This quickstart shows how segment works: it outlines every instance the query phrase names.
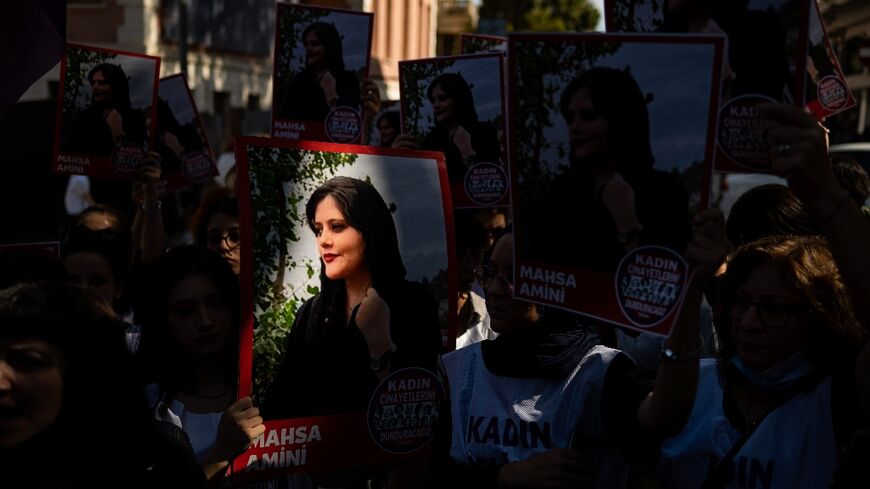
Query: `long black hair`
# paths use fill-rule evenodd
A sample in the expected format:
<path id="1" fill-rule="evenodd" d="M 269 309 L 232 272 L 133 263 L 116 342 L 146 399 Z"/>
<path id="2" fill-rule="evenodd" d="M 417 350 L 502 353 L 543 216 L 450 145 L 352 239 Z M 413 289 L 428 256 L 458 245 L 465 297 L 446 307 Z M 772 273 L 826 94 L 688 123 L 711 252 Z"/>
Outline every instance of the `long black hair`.
<path id="1" fill-rule="evenodd" d="M 610 140 L 610 148 L 617 163 L 616 171 L 628 179 L 644 170 L 652 168 L 655 163 L 650 143 L 650 127 L 647 106 L 648 100 L 629 71 L 604 67 L 595 67 L 583 72 L 568 84 L 562 93 L 560 101 L 560 110 L 564 118 L 570 123 L 570 102 L 575 93 L 585 87 L 597 113 L 607 121 Z"/>
<path id="2" fill-rule="evenodd" d="M 325 49 L 327 67 L 331 73 L 336 74 L 344 71 L 345 67 L 343 57 L 343 49 L 341 37 L 334 24 L 323 22 L 315 22 L 308 25 L 304 30 L 301 37 L 303 43 L 308 34 L 313 31 Z M 309 69 L 306 59 L 306 70 Z"/>
<path id="3" fill-rule="evenodd" d="M 473 96 L 471 88 L 461 74 L 457 73 L 443 73 L 434 79 L 429 85 L 427 89 L 427 97 L 431 102 L 434 89 L 439 86 L 454 102 L 454 109 L 460 125 L 466 127 L 478 121 L 478 115 L 475 108 Z M 435 125 L 438 126 L 437 120 Z"/>
<path id="4" fill-rule="evenodd" d="M 348 177 L 336 177 L 329 180 L 314 191 L 306 205 L 306 216 L 309 227 L 315 232 L 314 221 L 316 208 L 320 202 L 328 196 L 333 197 L 348 224 L 361 233 L 365 244 L 364 253 L 365 263 L 372 276 L 372 285 L 380 295 L 386 298 L 392 295 L 405 278 L 406 270 L 401 257 L 396 229 L 390 209 L 383 198 L 371 184 L 362 180 Z M 326 276 L 325 267 L 321 264 L 321 293 L 332 311 L 331 317 L 337 316 L 344 320 L 344 302 L 346 295 L 344 280 L 331 280 Z M 328 311 L 324 311 L 319 318 L 327 319 Z"/>
<path id="5" fill-rule="evenodd" d="M 182 245 L 172 249 L 155 263 L 149 282 L 150 293 L 147 306 L 143 311 L 143 324 L 141 345 L 142 365 L 146 380 L 159 383 L 169 398 L 189 387 L 194 380 L 190 360 L 173 338 L 169 324 L 169 290 L 185 278 L 203 274 L 217 287 L 230 310 L 233 329 L 224 351 L 228 369 L 224 374 L 231 378 L 237 377 L 239 340 L 240 309 L 239 300 L 239 283 L 229 264 L 216 252 L 204 247 L 195 245 Z"/>
<path id="6" fill-rule="evenodd" d="M 130 109 L 131 105 L 130 94 L 129 81 L 123 69 L 118 65 L 107 63 L 102 63 L 91 69 L 88 73 L 87 78 L 90 83 L 93 83 L 95 73 L 100 72 L 102 73 L 111 89 L 111 98 L 107 105 L 120 109 Z"/>

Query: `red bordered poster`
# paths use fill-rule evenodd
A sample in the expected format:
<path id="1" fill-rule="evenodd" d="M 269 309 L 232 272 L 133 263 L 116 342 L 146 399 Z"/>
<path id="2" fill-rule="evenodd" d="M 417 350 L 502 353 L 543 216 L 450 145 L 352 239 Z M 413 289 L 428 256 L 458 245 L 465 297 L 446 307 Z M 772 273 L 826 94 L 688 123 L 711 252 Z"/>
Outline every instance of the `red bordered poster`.
<path id="1" fill-rule="evenodd" d="M 58 105 L 53 156 L 53 172 L 60 174 L 80 174 L 116 180 L 132 180 L 143 161 L 145 152 L 152 148 L 156 125 L 156 107 L 154 102 L 157 95 L 160 58 L 127 52 L 86 46 L 68 43 L 61 64 L 61 80 L 58 91 Z"/>
<path id="2" fill-rule="evenodd" d="M 198 111 L 184 75 L 178 74 L 160 79 L 157 103 L 157 128 L 155 148 L 161 157 L 161 175 L 166 184 L 166 191 L 172 191 L 211 178 L 218 174 L 213 151 L 210 145 Z"/>
<path id="3" fill-rule="evenodd" d="M 666 336 L 681 305 L 690 271 L 682 255 L 691 236 L 691 215 L 708 205 L 724 39 L 717 36 L 607 34 L 548 35 L 544 34 L 515 34 L 509 38 L 510 123 L 512 196 L 515 230 L 514 295 L 518 298 L 583 314 L 603 321 Z"/>
<path id="4" fill-rule="evenodd" d="M 386 463 L 423 454 L 432 436 L 431 428 L 444 401 L 443 392 L 431 370 L 444 341 L 451 347 L 455 335 L 456 271 L 451 209 L 442 154 L 338 144 L 247 137 L 235 139 L 240 201 L 242 310 L 240 396 L 252 392 L 267 422 L 267 433 L 233 464 L 234 478 L 268 478 L 281 473 L 333 471 L 357 466 Z M 361 327 L 347 327 L 346 311 L 339 291 L 364 268 L 372 275 L 372 286 L 388 306 L 393 350 L 388 379 L 378 385 Z M 306 218 L 306 204 L 327 180 L 353 190 L 316 199 L 312 209 L 316 235 Z M 352 313 L 360 326 L 363 306 Z"/>
<path id="5" fill-rule="evenodd" d="M 757 109 L 757 105 L 767 102 L 783 102 L 798 105 L 804 104 L 807 67 L 807 42 L 811 0 L 750 0 L 746 2 L 717 2 L 720 8 L 706 19 L 703 29 L 695 31 L 689 29 L 687 20 L 680 10 L 668 9 L 666 0 L 645 0 L 639 1 L 605 0 L 605 13 L 608 32 L 689 32 L 722 36 L 726 38 L 726 61 L 723 67 L 722 102 L 719 113 L 715 170 L 726 172 L 771 172 L 767 131 L 779 123 L 767 117 Z"/>
<path id="6" fill-rule="evenodd" d="M 361 84 L 369 75 L 373 13 L 276 3 L 277 28 L 275 40 L 273 82 L 272 136 L 295 140 L 311 140 L 344 143 L 360 143 L 364 129 L 363 113 L 361 109 Z"/>
<path id="7" fill-rule="evenodd" d="M 399 67 L 403 133 L 416 136 L 420 141 L 422 150 L 444 152 L 454 209 L 508 206 L 510 197 L 505 139 L 506 127 L 503 90 L 504 55 L 496 53 L 471 55 L 451 56 L 400 62 Z"/>
<path id="8" fill-rule="evenodd" d="M 507 48 L 507 37 L 481 34 L 467 33 L 460 33 L 460 54 L 473 54 L 493 52 L 499 52 L 504 53 Z"/>
<path id="9" fill-rule="evenodd" d="M 820 120 L 852 108 L 857 104 L 847 83 L 836 54 L 831 44 L 817 1 L 813 1 L 810 12 L 808 43 L 806 94 L 806 108 Z"/>

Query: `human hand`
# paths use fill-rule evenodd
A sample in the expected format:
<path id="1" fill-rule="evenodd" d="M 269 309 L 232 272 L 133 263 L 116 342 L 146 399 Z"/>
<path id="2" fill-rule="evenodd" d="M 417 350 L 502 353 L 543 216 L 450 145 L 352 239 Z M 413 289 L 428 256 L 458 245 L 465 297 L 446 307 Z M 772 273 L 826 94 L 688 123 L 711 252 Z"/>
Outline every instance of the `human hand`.
<path id="1" fill-rule="evenodd" d="M 464 127 L 460 126 L 454 133 L 452 137 L 452 141 L 459 151 L 463 160 L 466 160 L 475 154 L 472 147 L 472 143 L 470 134 Z"/>
<path id="2" fill-rule="evenodd" d="M 331 106 L 337 101 L 338 97 L 335 77 L 328 71 L 327 71 L 317 79 L 325 96 L 327 103 Z"/>
<path id="3" fill-rule="evenodd" d="M 610 212 L 614 220 L 617 230 L 621 233 L 626 233 L 638 228 L 640 224 L 637 218 L 635 208 L 635 194 L 632 188 L 622 177 L 619 173 L 615 173 L 605 186 L 602 192 L 602 201 Z"/>
<path id="4" fill-rule="evenodd" d="M 392 148 L 407 149 L 420 149 L 421 145 L 415 136 L 407 133 L 404 133 L 397 136 L 393 142 L 391 146 Z"/>
<path id="5" fill-rule="evenodd" d="M 215 444 L 206 457 L 209 462 L 232 461 L 238 454 L 247 449 L 254 440 L 266 430 L 258 408 L 254 406 L 250 397 L 245 397 L 238 400 L 225 410 L 219 423 Z"/>
<path id="6" fill-rule="evenodd" d="M 114 141 L 119 141 L 125 134 L 123 130 L 123 119 L 119 112 L 113 108 L 105 116 L 105 121 L 111 132 Z"/>
<path id="7" fill-rule="evenodd" d="M 356 315 L 356 326 L 365 337 L 369 347 L 369 351 L 372 358 L 379 357 L 391 348 L 392 342 L 390 332 L 390 310 L 388 305 L 380 296 L 374 288 L 369 287 L 365 297 L 360 305 Z"/>
<path id="8" fill-rule="evenodd" d="M 361 88 L 361 96 L 363 112 L 366 117 L 372 117 L 381 110 L 381 101 L 379 89 L 376 83 L 368 78 L 363 81 Z"/>
<path id="9" fill-rule="evenodd" d="M 581 488 L 591 488 L 595 486 L 598 470 L 594 462 L 580 451 L 573 449 L 555 448 L 526 460 L 507 464 L 500 469 L 498 477 L 498 488 L 560 488 L 564 487 Z"/>
<path id="10" fill-rule="evenodd" d="M 827 134 L 814 118 L 798 107 L 785 104 L 764 103 L 759 105 L 759 109 L 772 118 L 779 120 L 782 124 L 770 130 L 768 134 L 773 170 L 788 181 L 788 186 L 816 217 L 821 218 L 825 216 L 842 201 L 845 191 L 839 184 L 831 168 L 827 155 Z"/>
<path id="11" fill-rule="evenodd" d="M 686 258 L 692 266 L 695 272 L 692 278 L 692 285 L 705 288 L 721 265 L 732 248 L 725 235 L 725 220 L 722 211 L 717 208 L 709 208 L 698 212 L 693 221 L 693 240 L 687 245 Z"/>

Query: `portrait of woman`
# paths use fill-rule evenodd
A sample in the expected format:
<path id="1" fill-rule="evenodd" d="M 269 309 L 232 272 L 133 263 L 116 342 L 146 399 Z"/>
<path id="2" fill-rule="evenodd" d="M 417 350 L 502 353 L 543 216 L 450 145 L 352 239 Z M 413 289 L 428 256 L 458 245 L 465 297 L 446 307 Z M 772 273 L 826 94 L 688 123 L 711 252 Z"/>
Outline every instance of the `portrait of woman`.
<path id="1" fill-rule="evenodd" d="M 460 73 L 444 73 L 433 80 L 427 90 L 426 96 L 432 106 L 435 122 L 434 129 L 426 135 L 421 149 L 439 151 L 445 154 L 449 180 L 453 183 L 462 183 L 468 167 L 480 162 L 497 163 L 501 161 L 501 153 L 496 128 L 479 120 L 470 86 Z"/>
<path id="2" fill-rule="evenodd" d="M 361 81 L 355 72 L 346 69 L 341 36 L 333 23 L 315 22 L 308 25 L 303 31 L 300 39 L 305 49 L 305 65 L 303 70 L 296 75 L 279 109 L 278 116 L 286 119 L 308 121 L 323 121 L 330 110 L 336 107 L 348 107 L 360 111 L 361 95 L 360 91 Z"/>
<path id="3" fill-rule="evenodd" d="M 673 174 L 656 169 L 650 142 L 650 128 L 646 97 L 628 70 L 596 67 L 583 72 L 566 86 L 561 95 L 559 109 L 568 127 L 569 164 L 567 170 L 554 178 L 538 208 L 526 239 L 530 258 L 553 261 L 559 253 L 560 264 L 594 271 L 613 272 L 625 253 L 641 245 L 661 245 L 682 253 L 691 236 L 688 196 L 679 179 Z M 556 231 L 573 245 L 570 251 L 554 249 L 549 236 Z"/>
<path id="4" fill-rule="evenodd" d="M 406 367 L 420 367 L 434 370 L 441 345 L 437 302 L 422 284 L 406 280 L 406 271 L 399 249 L 396 229 L 390 209 L 373 185 L 359 179 L 339 176 L 329 180 L 314 191 L 307 203 L 305 213 L 308 226 L 315 236 L 321 263 L 320 292 L 305 302 L 297 312 L 275 382 L 268 389 L 262 404 L 265 419 L 329 415 L 365 411 L 372 391 L 390 372 Z"/>
<path id="5" fill-rule="evenodd" d="M 91 102 L 81 113 L 74 126 L 63 150 L 76 153 L 109 157 L 117 146 L 123 143 L 130 143 L 145 148 L 147 135 L 145 116 L 142 111 L 131 107 L 130 84 L 128 77 L 119 64 L 103 63 L 96 66 L 89 71 L 86 78 L 91 88 Z"/>

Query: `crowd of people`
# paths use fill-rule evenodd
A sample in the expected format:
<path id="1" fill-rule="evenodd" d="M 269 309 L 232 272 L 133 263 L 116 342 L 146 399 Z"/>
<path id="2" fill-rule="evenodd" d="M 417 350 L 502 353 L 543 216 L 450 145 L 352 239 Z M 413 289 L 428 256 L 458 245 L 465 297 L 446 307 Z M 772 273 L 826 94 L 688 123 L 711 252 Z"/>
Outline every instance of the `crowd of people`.
<path id="1" fill-rule="evenodd" d="M 14 247 L 0 252 L 0 481 L 4 487 L 198 487 L 230 485 L 229 467 L 266 429 L 263 420 L 365 411 L 373 390 L 391 373 L 408 366 L 425 368 L 441 378 L 448 397 L 425 460 L 282 480 L 287 487 L 337 487 L 836 488 L 867 487 L 870 410 L 870 220 L 863 201 L 870 195 L 870 180 L 859 164 L 828 156 L 825 129 L 798 107 L 770 102 L 760 108 L 779 123 L 768 135 L 773 170 L 789 184 L 759 186 L 740 197 L 727 217 L 716 207 L 697 212 L 686 230 L 657 220 L 687 213 L 686 199 L 668 174 L 652 169 L 645 101 L 635 82 L 621 70 L 592 68 L 569 84 L 561 98 L 561 111 L 571 132 L 570 167 L 545 204 L 560 211 L 540 221 L 538 240 L 559 240 L 568 260 L 608 267 L 628 250 L 643 244 L 678 244 L 693 271 L 670 336 L 662 342 L 632 343 L 635 335 L 570 312 L 514 299 L 514 241 L 510 207 L 455 211 L 458 293 L 456 350 L 445 351 L 438 322 L 438 304 L 417 284 L 407 280 L 391 209 L 370 182 L 343 176 L 327 180 L 309 196 L 304 214 L 320 255 L 320 288 L 295 315 L 277 378 L 261 400 L 239 393 L 240 287 L 240 242 L 239 197 L 234 186 L 207 188 L 187 226 L 188 242 L 167 232 L 160 190 L 161 154 L 150 153 L 123 203 L 98 201 L 70 219 L 58 253 Z M 460 75 L 445 74 L 427 88 L 438 123 L 422 147 L 445 151 L 450 174 L 474 157 L 499 160 L 497 136 L 457 108 L 471 105 L 469 87 Z M 325 54 L 338 39 L 334 29 L 316 22 L 303 34 L 310 70 L 299 77 L 298 102 L 287 106 L 319 116 L 337 103 L 380 105 L 377 94 Z M 396 115 L 378 118 L 382 145 L 418 147 L 409 135 L 401 135 Z M 574 134 L 602 131 L 617 156 Z M 104 66 L 88 75 L 97 86 L 112 75 Z M 674 188 L 665 202 L 645 189 Z M 331 93 L 323 97 L 323 72 L 329 73 Z M 588 237 L 589 221 L 608 232 Z"/>

